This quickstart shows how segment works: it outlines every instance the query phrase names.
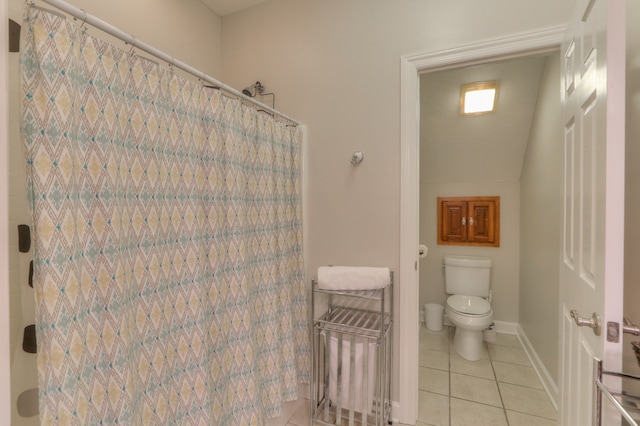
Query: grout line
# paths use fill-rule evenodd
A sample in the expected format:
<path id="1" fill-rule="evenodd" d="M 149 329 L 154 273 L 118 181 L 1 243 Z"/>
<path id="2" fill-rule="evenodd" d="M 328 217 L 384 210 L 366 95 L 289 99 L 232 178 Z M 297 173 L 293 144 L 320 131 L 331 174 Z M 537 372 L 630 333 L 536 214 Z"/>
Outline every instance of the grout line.
<path id="1" fill-rule="evenodd" d="M 451 361 L 453 345 L 453 334 L 454 332 L 452 327 L 447 330 L 448 354 L 448 360 L 449 384 L 448 382 L 449 388 L 449 414 L 448 418 L 449 426 L 451 426 L 452 418 L 452 382 L 451 377 L 452 373 L 451 368 Z"/>
<path id="2" fill-rule="evenodd" d="M 448 364 L 449 368 L 448 369 L 449 382 L 448 385 L 449 390 L 448 392 L 449 400 L 448 409 L 449 407 L 448 420 L 449 426 L 451 426 L 452 416 L 452 392 L 451 379 L 452 381 L 451 374 L 451 354 L 449 351 Z"/>
<path id="3" fill-rule="evenodd" d="M 511 411 L 515 413 L 523 414 L 523 415 L 535 418 L 554 422 L 558 422 L 560 420 L 556 419 L 551 419 L 551 418 L 538 415 L 514 409 L 510 409 L 509 411 Z M 518 425 L 513 425 L 516 426 Z"/>
<path id="4" fill-rule="evenodd" d="M 509 426 L 510 424 L 506 408 L 499 384 L 500 383 L 497 377 L 494 364 L 489 347 L 493 345 L 513 349 L 519 349 L 524 351 L 520 342 L 520 347 L 518 348 L 508 345 L 492 344 L 484 342 L 493 374 L 498 391 L 506 424 Z M 453 400 L 452 391 L 451 377 L 453 373 L 451 367 L 451 361 L 452 357 L 455 353 L 452 346 L 452 335 L 451 330 L 448 334 L 449 345 L 448 358 L 447 360 L 448 364 L 449 390 L 448 394 L 449 398 L 449 408 L 448 412 L 449 416 L 449 426 L 451 425 L 452 419 L 452 398 Z M 511 409 L 508 411 L 511 411 L 546 420 L 553 420 L 546 417 L 539 416 L 529 413 L 522 412 L 516 409 Z M 492 405 L 483 403 L 477 401 L 467 400 L 463 398 L 456 398 L 459 399 L 464 400 L 489 407 L 498 408 Z M 531 388 L 526 386 L 504 382 L 508 384 L 534 390 L 541 390 L 536 388 Z M 532 367 L 531 365 L 525 366 L 518 364 L 495 360 L 502 363 L 511 364 L 522 367 Z M 470 377 L 483 378 L 481 377 L 468 374 L 456 373 Z M 432 368 L 427 366 L 421 366 L 425 368 Z"/>
<path id="5" fill-rule="evenodd" d="M 509 420 L 507 415 L 506 408 L 502 395 L 499 384 L 496 372 L 494 367 L 493 360 L 491 356 L 491 352 L 489 348 L 487 343 L 487 350 L 489 357 L 491 367 L 494 377 L 499 396 L 501 401 L 503 412 L 507 426 L 509 426 Z"/>

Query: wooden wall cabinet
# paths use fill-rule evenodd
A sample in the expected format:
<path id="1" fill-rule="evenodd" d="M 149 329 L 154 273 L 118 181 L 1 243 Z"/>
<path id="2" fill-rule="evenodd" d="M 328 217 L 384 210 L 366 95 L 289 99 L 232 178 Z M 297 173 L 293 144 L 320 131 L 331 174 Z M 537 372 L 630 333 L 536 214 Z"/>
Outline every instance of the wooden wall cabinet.
<path id="1" fill-rule="evenodd" d="M 500 234 L 499 230 L 500 218 L 500 197 L 493 196 L 485 197 L 438 197 L 438 244 L 447 245 L 487 246 L 500 247 Z"/>

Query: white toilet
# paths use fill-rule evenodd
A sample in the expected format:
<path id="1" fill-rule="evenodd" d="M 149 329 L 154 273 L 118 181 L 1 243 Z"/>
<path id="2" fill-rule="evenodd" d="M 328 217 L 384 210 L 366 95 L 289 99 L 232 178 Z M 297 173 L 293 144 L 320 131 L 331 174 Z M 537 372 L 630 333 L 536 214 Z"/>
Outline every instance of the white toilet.
<path id="1" fill-rule="evenodd" d="M 445 256 L 444 261 L 446 293 L 450 295 L 447 300 L 446 307 L 447 318 L 456 326 L 454 338 L 454 350 L 463 358 L 470 361 L 476 361 L 481 359 L 484 353 L 483 340 L 483 331 L 492 323 L 493 313 L 488 299 L 490 295 L 490 282 L 491 260 L 484 257 L 460 256 Z"/>

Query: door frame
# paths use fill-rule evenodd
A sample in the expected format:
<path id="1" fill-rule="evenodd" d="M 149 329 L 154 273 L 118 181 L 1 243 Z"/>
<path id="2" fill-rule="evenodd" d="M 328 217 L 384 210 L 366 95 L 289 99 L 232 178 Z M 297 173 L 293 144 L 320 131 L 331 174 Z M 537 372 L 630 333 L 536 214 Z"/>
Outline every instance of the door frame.
<path id="1" fill-rule="evenodd" d="M 418 351 L 419 317 L 419 272 L 418 267 L 419 217 L 420 107 L 420 89 L 419 74 L 434 71 L 541 53 L 553 52 L 559 49 L 567 26 L 561 25 L 486 40 L 452 49 L 401 56 L 401 179 L 400 202 L 400 270 L 399 303 L 401 307 L 399 315 L 399 352 L 398 357 L 399 371 L 398 422 L 411 425 L 415 424 L 418 414 L 418 369 L 419 355 Z"/>

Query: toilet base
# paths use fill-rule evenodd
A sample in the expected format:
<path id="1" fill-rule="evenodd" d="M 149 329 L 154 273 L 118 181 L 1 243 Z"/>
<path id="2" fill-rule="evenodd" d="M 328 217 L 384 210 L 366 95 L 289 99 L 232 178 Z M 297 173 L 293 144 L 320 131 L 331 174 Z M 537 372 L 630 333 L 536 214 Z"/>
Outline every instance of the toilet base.
<path id="1" fill-rule="evenodd" d="M 483 358 L 484 354 L 484 347 L 482 330 L 467 330 L 457 326 L 454 333 L 453 345 L 457 354 L 466 360 L 471 361 L 477 361 Z"/>

